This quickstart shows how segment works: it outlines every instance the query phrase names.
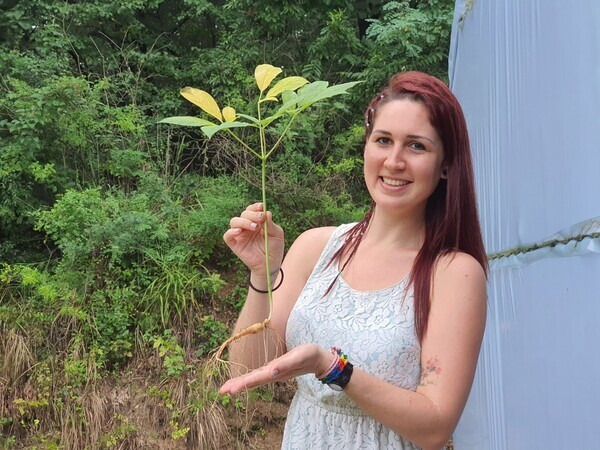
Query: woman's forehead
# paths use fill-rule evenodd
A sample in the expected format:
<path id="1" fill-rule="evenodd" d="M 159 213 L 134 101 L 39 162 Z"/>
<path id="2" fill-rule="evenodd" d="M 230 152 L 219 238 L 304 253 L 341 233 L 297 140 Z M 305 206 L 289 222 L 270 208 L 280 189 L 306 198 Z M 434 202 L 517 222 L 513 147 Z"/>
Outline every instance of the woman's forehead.
<path id="1" fill-rule="evenodd" d="M 373 122 L 373 128 L 374 130 L 382 126 L 395 128 L 409 128 L 429 133 L 434 133 L 437 137 L 437 132 L 431 122 L 427 108 L 420 102 L 409 99 L 399 99 L 383 103 L 375 111 L 375 116 Z"/>

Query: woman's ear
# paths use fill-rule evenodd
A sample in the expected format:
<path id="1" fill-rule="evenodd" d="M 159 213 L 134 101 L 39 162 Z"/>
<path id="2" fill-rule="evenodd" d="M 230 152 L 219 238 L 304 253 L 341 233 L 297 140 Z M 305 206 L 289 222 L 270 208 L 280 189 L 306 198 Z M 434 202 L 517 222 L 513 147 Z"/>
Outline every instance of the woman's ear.
<path id="1" fill-rule="evenodd" d="M 448 177 L 448 171 L 447 167 L 444 167 L 442 170 L 441 175 L 441 179 L 447 179 Z"/>

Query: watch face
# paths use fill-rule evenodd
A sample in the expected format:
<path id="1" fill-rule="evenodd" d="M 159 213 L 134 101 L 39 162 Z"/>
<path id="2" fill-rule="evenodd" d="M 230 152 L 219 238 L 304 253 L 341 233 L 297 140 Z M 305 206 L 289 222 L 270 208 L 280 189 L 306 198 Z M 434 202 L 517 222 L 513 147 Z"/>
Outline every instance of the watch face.
<path id="1" fill-rule="evenodd" d="M 338 392 L 343 390 L 344 389 L 340 386 L 336 384 L 331 383 L 327 385 L 333 390 Z"/>

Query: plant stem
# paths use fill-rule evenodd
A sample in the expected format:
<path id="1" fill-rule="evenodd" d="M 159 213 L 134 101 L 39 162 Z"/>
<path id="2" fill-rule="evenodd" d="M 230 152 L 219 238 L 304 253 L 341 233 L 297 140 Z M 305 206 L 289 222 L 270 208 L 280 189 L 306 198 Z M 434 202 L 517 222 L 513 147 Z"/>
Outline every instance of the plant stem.
<path id="1" fill-rule="evenodd" d="M 298 114 L 298 112 L 291 117 L 289 121 L 279 138 L 268 153 L 265 158 L 268 158 L 278 146 L 290 127 L 294 120 Z"/>
<path id="2" fill-rule="evenodd" d="M 265 253 L 265 265 L 267 282 L 267 286 L 269 305 L 269 315 L 267 320 L 270 321 L 272 315 L 273 309 L 272 289 L 271 280 L 271 276 L 269 260 L 269 250 L 268 227 L 267 218 L 265 218 L 264 227 Z M 263 210 L 265 215 L 267 213 L 266 192 L 266 157 L 261 162 L 261 167 L 262 175 L 261 182 L 262 194 Z"/>
<path id="3" fill-rule="evenodd" d="M 260 159 L 262 159 L 261 155 L 259 154 L 250 147 L 242 140 L 232 131 L 229 129 L 226 130 L 241 144 L 249 151 L 255 156 Z"/>
<path id="4" fill-rule="evenodd" d="M 263 212 L 266 216 L 268 209 L 267 210 L 266 188 L 266 162 L 268 157 L 266 150 L 265 127 L 260 124 L 259 132 L 261 151 L 261 185 L 263 209 Z M 265 264 L 267 283 L 267 292 L 269 304 L 269 315 L 266 322 L 270 322 L 273 310 L 272 288 L 271 281 L 271 277 L 269 259 L 268 219 L 265 215 L 265 220 L 263 228 L 264 232 L 265 250 Z M 259 123 L 261 120 L 261 116 L 260 101 L 262 97 L 262 93 L 261 92 L 257 106 Z"/>

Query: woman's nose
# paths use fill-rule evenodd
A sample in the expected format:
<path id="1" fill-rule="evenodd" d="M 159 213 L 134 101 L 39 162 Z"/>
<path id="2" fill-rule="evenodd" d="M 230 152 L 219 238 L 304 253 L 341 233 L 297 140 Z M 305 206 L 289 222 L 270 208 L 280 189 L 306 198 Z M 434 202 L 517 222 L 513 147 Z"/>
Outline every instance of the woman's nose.
<path id="1" fill-rule="evenodd" d="M 385 167 L 391 170 L 400 170 L 404 169 L 406 165 L 405 156 L 402 148 L 398 146 L 394 146 L 394 147 L 384 162 Z"/>

